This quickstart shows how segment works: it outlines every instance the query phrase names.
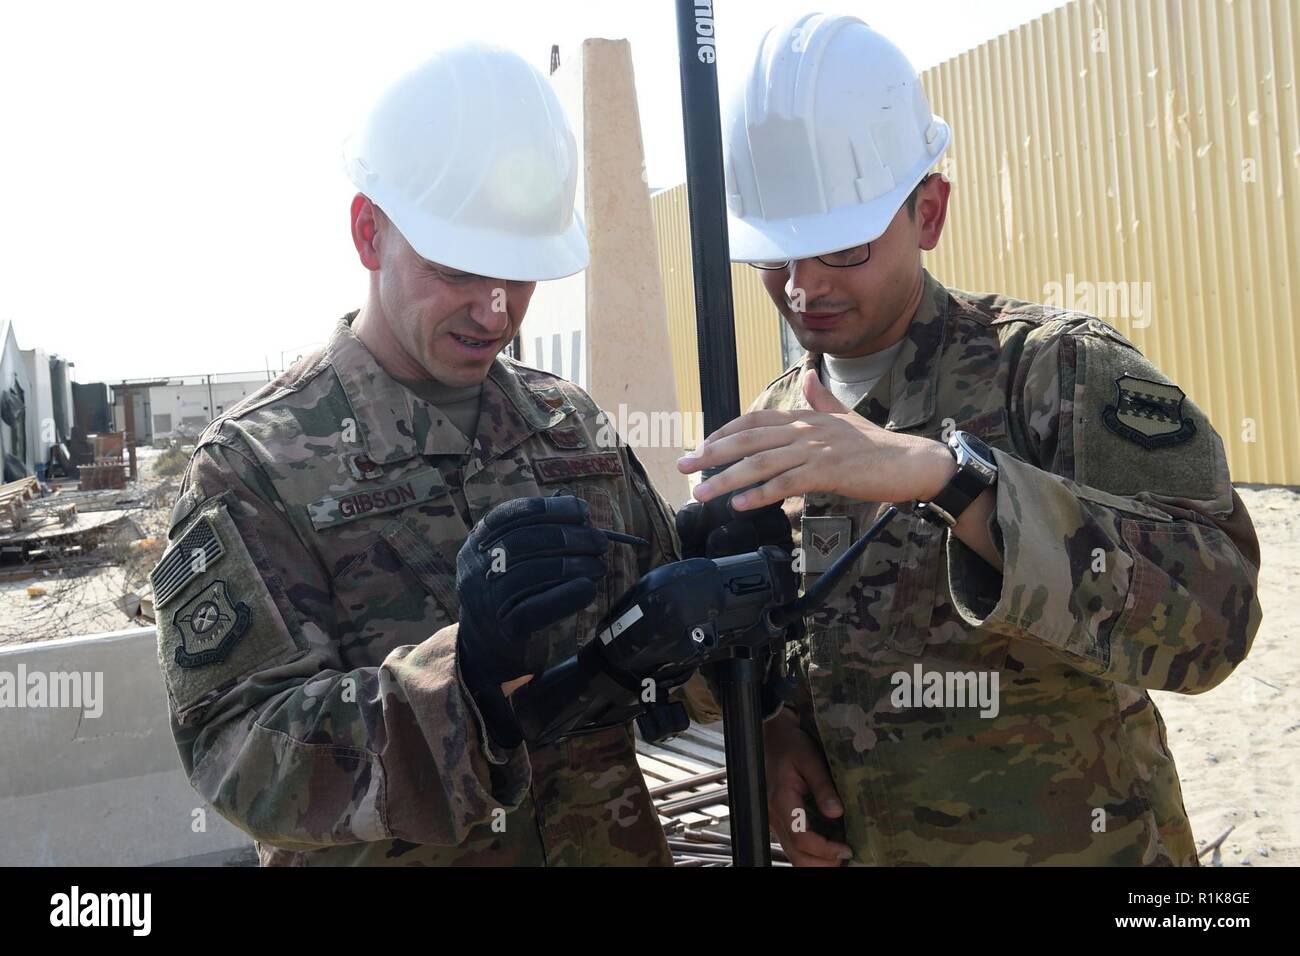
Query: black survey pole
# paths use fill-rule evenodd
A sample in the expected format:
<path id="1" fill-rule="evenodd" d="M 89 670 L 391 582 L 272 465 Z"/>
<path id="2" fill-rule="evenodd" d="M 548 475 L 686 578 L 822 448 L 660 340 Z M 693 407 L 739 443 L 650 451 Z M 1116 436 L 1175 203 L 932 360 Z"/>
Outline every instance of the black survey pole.
<path id="1" fill-rule="evenodd" d="M 735 353 L 734 317 L 727 227 L 712 0 L 676 0 L 686 164 L 701 392 L 705 432 L 711 432 L 739 415 L 739 387 Z"/>
<path id="2" fill-rule="evenodd" d="M 740 414 L 718 91 L 713 0 L 676 0 L 679 53 L 701 395 L 706 434 L 713 431 Z M 733 862 L 738 866 L 770 866 L 760 687 L 766 661 L 752 658 L 735 658 L 713 665 L 711 674 L 723 708 Z"/>

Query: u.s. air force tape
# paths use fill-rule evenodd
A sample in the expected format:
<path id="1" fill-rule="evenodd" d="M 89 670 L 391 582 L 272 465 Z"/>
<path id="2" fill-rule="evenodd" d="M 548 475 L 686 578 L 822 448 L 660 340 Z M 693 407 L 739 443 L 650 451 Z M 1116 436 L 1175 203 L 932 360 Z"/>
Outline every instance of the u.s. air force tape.
<path id="1" fill-rule="evenodd" d="M 181 539 L 163 557 L 150 576 L 153 587 L 155 608 L 162 607 L 196 576 L 205 572 L 222 557 L 225 551 L 209 518 L 205 516 L 199 519 Z"/>

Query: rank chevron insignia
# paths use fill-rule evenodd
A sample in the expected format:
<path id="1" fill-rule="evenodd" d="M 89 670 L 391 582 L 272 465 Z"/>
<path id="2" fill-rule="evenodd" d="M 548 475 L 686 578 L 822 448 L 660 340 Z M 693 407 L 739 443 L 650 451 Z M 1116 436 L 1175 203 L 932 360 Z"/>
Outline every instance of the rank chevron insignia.
<path id="1" fill-rule="evenodd" d="M 837 532 L 825 537 L 815 533 L 812 534 L 812 542 L 814 547 L 823 555 L 830 555 L 837 547 L 841 539 L 841 534 Z"/>

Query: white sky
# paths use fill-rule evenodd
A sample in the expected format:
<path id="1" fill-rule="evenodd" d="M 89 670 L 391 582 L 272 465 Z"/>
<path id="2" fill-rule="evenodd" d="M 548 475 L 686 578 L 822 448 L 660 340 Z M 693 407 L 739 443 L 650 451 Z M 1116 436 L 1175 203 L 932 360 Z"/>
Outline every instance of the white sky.
<path id="1" fill-rule="evenodd" d="M 529 1 L 523 0 L 310 2 L 224 0 L 219 4 L 53 1 L 6 5 L 0 37 L 0 180 L 6 188 L 0 243 L 0 317 L 13 319 L 21 348 L 37 346 L 71 359 L 78 382 L 273 368 L 324 339 L 336 318 L 361 304 L 366 279 L 348 238 L 348 206 L 354 190 L 342 172 L 339 145 L 382 81 L 446 42 L 478 37 L 517 50 L 545 72 L 553 42 L 567 63 L 584 37 L 628 38 L 632 48 L 650 185 L 669 186 L 685 178 L 673 2 L 669 0 Z M 1060 0 L 845 0 L 826 9 L 806 0 L 715 0 L 722 97 L 746 66 L 764 30 L 804 11 L 825 9 L 856 14 L 896 41 L 920 71 L 1060 6 Z"/>

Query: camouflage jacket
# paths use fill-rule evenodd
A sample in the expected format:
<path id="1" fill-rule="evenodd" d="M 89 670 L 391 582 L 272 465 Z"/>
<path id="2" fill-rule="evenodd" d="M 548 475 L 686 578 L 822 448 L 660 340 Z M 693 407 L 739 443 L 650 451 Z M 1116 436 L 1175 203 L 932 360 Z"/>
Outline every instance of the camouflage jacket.
<path id="1" fill-rule="evenodd" d="M 647 537 L 649 550 L 611 544 L 608 575 L 594 606 L 544 633 L 555 664 L 590 638 L 609 604 L 650 568 L 679 556 L 671 515 L 630 450 L 608 440 L 599 411 L 582 389 L 554 376 L 499 357 L 486 380 L 473 445 L 432 407 L 387 376 L 350 328 L 351 315 L 338 324 L 325 350 L 308 357 L 211 424 L 199 439 L 172 515 L 168 549 L 153 572 L 160 658 L 179 752 L 192 784 L 222 815 L 255 837 L 265 864 L 671 864 L 671 856 L 638 766 L 628 727 L 535 750 L 502 751 L 487 737 L 457 671 L 455 559 L 469 528 L 496 504 L 514 497 L 573 493 L 590 503 L 594 525 Z"/>
<path id="2" fill-rule="evenodd" d="M 923 298 L 892 369 L 854 409 L 884 428 L 940 439 L 956 428 L 976 434 L 993 447 L 999 471 L 991 532 L 1005 560 L 1001 575 L 957 539 L 904 509 L 809 622 L 806 643 L 793 645 L 790 662 L 800 688 L 796 707 L 807 731 L 821 741 L 846 811 L 839 836 L 852 847 L 858 864 L 1196 864 L 1195 848 L 1164 726 L 1147 690 L 1199 693 L 1219 684 L 1245 656 L 1261 619 L 1256 587 L 1260 551 L 1251 521 L 1230 483 L 1223 444 L 1204 415 L 1120 334 L 1097 318 L 1003 298 L 948 291 L 927 274 Z M 867 528 L 884 506 L 820 493 L 786 502 L 805 560 L 805 587 Z M 820 362 L 813 353 L 768 386 L 753 407 L 807 409 L 799 387 L 800 369 Z M 989 706 L 978 703 L 981 679 Z"/>

